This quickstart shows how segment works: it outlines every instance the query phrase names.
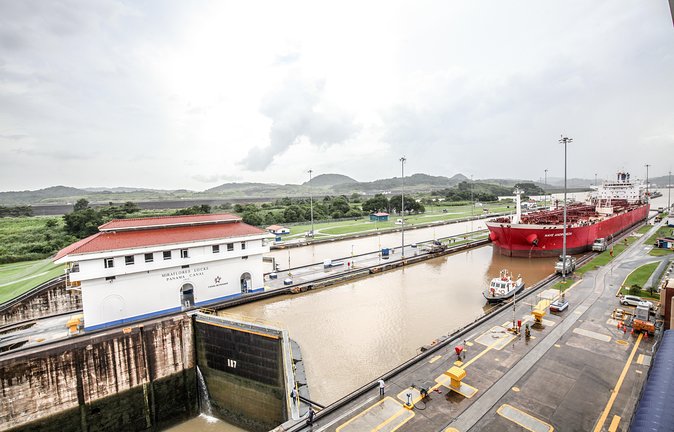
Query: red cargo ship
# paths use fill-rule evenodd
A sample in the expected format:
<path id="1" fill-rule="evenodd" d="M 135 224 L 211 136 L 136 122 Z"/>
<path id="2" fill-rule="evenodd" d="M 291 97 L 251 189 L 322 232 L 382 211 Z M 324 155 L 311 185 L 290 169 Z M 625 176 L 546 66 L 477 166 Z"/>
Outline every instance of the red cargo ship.
<path id="1" fill-rule="evenodd" d="M 591 194 L 591 202 L 583 204 L 567 204 L 567 254 L 576 254 L 588 250 L 596 239 L 601 238 L 609 239 L 637 224 L 647 218 L 650 205 L 646 202 L 639 183 L 630 182 L 629 173 L 618 173 L 617 180 L 612 182 L 606 182 Z M 531 257 L 558 256 L 562 253 L 563 243 L 563 207 L 559 206 L 554 209 L 521 214 L 519 193 L 516 193 L 517 211 L 514 216 L 497 218 L 485 223 L 490 231 L 489 238 L 500 253 L 508 256 Z"/>

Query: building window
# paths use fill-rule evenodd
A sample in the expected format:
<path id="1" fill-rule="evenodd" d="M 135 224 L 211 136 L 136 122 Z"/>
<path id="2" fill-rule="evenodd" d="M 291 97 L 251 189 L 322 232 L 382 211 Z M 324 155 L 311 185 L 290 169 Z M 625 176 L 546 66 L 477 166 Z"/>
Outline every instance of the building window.
<path id="1" fill-rule="evenodd" d="M 79 272 L 80 268 L 79 267 L 79 263 L 73 263 L 70 270 L 72 272 Z"/>
<path id="2" fill-rule="evenodd" d="M 242 258 L 241 256 L 242 260 L 247 260 L 248 258 L 248 256 L 242 256 Z"/>
<path id="3" fill-rule="evenodd" d="M 227 246 L 227 251 L 233 251 L 234 249 L 234 244 L 232 243 L 228 243 Z"/>
<path id="4" fill-rule="evenodd" d="M 181 268 L 184 269 L 191 267 L 188 265 L 182 265 Z"/>
<path id="5" fill-rule="evenodd" d="M 111 277 L 106 277 L 105 280 L 111 282 L 117 278 L 114 276 L 109 276 Z"/>
<path id="6" fill-rule="evenodd" d="M 241 250 L 245 250 L 246 248 L 246 242 L 241 242 Z"/>
<path id="7" fill-rule="evenodd" d="M 215 253 L 219 253 L 220 251 L 220 246 L 218 245 L 213 245 L 212 248 L 212 252 Z"/>
<path id="8" fill-rule="evenodd" d="M 145 261 L 146 263 L 150 263 L 153 262 L 153 253 L 146 253 L 145 256 Z"/>
<path id="9" fill-rule="evenodd" d="M 104 259 L 104 264 L 105 268 L 113 268 L 114 266 L 114 259 L 112 258 L 108 258 Z"/>
<path id="10" fill-rule="evenodd" d="M 182 249 L 181 248 L 180 253 L 181 258 L 188 258 L 188 249 Z"/>
<path id="11" fill-rule="evenodd" d="M 172 251 L 163 251 L 163 259 L 166 260 L 170 260 L 172 256 Z"/>
<path id="12" fill-rule="evenodd" d="M 125 265 L 133 265 L 135 260 L 133 255 L 129 256 L 125 256 Z"/>

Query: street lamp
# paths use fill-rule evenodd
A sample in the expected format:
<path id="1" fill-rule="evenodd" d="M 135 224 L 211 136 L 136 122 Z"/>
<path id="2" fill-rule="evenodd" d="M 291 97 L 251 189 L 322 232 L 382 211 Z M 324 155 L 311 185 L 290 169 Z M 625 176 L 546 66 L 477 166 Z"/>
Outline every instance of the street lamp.
<path id="1" fill-rule="evenodd" d="M 544 203 L 546 208 L 548 205 L 548 170 L 546 167 L 545 172 L 545 189 L 543 192 L 543 196 L 545 199 Z"/>
<path id="2" fill-rule="evenodd" d="M 566 278 L 566 254 L 567 232 L 567 144 L 571 143 L 574 139 L 562 136 L 559 142 L 564 144 L 564 200 L 563 223 L 563 240 L 562 263 L 562 276 L 564 282 Z"/>
<path id="3" fill-rule="evenodd" d="M 646 186 L 647 191 L 646 192 L 646 196 L 648 201 L 650 201 L 649 186 L 649 170 L 650 164 L 646 164 L 645 166 L 647 171 Z"/>
<path id="4" fill-rule="evenodd" d="M 401 232 L 402 240 L 401 238 L 402 243 L 401 252 L 402 252 L 401 259 L 405 260 L 404 259 L 404 227 L 405 223 L 404 216 L 404 165 L 406 161 L 405 155 L 400 158 L 401 166 L 401 178 L 402 182 L 401 195 L 401 215 L 402 227 Z"/>
<path id="5" fill-rule="evenodd" d="M 668 214 L 671 210 L 671 170 L 669 171 L 668 188 Z"/>
<path id="6" fill-rule="evenodd" d="M 313 198 L 311 186 L 312 174 L 313 170 L 308 170 L 308 171 L 310 179 L 309 182 L 310 202 L 311 223 L 311 230 L 310 234 L 312 239 L 314 236 L 314 230 L 313 209 Z"/>
<path id="7" fill-rule="evenodd" d="M 471 173 L 471 182 L 470 186 L 471 196 L 471 234 L 473 230 L 473 226 L 474 210 L 475 206 L 473 188 L 473 176 Z"/>

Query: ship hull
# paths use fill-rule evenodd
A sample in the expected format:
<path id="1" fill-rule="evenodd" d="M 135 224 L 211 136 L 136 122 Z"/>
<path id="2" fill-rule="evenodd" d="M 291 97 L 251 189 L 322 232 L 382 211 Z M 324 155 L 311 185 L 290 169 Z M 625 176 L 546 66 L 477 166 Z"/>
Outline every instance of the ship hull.
<path id="1" fill-rule="evenodd" d="M 487 222 L 486 224 L 490 232 L 490 239 L 497 250 L 503 255 L 519 257 L 542 257 L 557 256 L 562 253 L 563 245 L 563 225 L 512 224 L 500 222 Z M 627 212 L 611 216 L 596 222 L 567 227 L 567 254 L 574 254 L 581 253 L 590 249 L 594 241 L 598 238 L 610 238 L 619 234 L 647 218 L 650 206 L 645 204 Z"/>

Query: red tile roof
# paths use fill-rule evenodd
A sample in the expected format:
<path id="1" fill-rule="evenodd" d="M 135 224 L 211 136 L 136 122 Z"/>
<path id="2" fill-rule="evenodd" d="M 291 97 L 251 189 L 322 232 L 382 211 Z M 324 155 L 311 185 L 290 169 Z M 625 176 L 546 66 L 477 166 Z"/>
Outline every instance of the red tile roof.
<path id="1" fill-rule="evenodd" d="M 98 227 L 100 231 L 127 230 L 137 229 L 158 228 L 173 226 L 195 225 L 232 222 L 241 221 L 241 218 L 235 215 L 222 213 L 224 214 L 180 215 L 182 216 L 166 216 L 142 218 L 116 219 L 106 223 Z"/>
<path id="2" fill-rule="evenodd" d="M 254 235 L 267 234 L 265 231 L 242 222 L 188 226 L 182 226 L 157 229 L 149 229 L 125 231 L 110 231 L 100 232 L 77 242 L 59 251 L 53 260 L 57 260 L 68 255 L 76 255 L 109 251 L 113 251 L 155 246 L 176 244 L 197 241 Z"/>

